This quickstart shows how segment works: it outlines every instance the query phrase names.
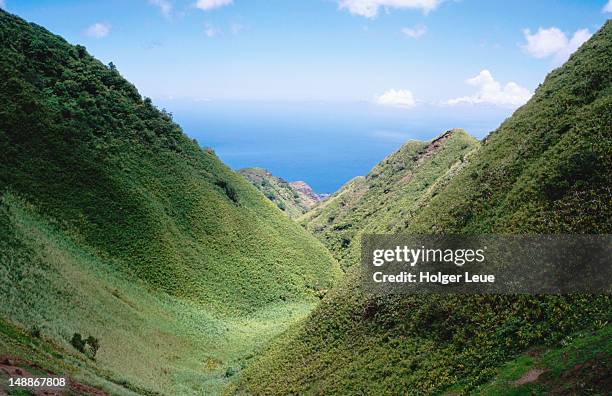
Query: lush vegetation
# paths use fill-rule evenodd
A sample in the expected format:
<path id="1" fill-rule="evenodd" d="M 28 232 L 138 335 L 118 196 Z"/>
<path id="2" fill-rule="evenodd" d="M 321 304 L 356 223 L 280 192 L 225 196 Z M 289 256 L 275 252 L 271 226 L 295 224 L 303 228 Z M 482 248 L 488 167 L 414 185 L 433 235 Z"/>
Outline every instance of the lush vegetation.
<path id="1" fill-rule="evenodd" d="M 477 394 L 495 396 L 526 395 L 574 395 L 578 394 L 607 395 L 612 387 L 612 376 L 608 375 L 612 372 L 612 342 L 612 325 L 608 325 L 599 331 L 574 334 L 563 339 L 558 347 L 549 349 L 535 348 L 503 365 L 497 372 L 493 380 L 489 383 L 477 387 L 473 393 Z"/>
<path id="2" fill-rule="evenodd" d="M 7 323 L 0 327 L 0 354 L 15 354 L 81 376 L 88 376 L 105 388 L 176 394 L 214 392 L 243 368 L 245 358 L 293 322 L 306 315 L 341 273 L 324 246 L 284 215 L 245 180 L 224 165 L 210 150 L 204 150 L 184 135 L 169 113 L 159 110 L 120 75 L 112 64 L 107 66 L 92 58 L 82 46 L 73 46 L 42 28 L 0 10 L 0 225 L 0 315 Z M 47 359 L 35 340 L 46 340 L 62 358 Z M 13 338 L 15 323 L 26 336 Z"/>
<path id="3" fill-rule="evenodd" d="M 407 227 L 406 221 L 419 207 L 424 205 L 440 187 L 449 181 L 465 164 L 467 159 L 478 146 L 477 140 L 462 130 L 457 129 L 446 132 L 430 142 L 409 141 L 374 167 L 367 176 L 353 179 L 327 200 L 310 211 L 299 220 L 304 226 L 324 242 L 345 269 L 359 261 L 361 235 L 365 233 L 399 233 Z"/>
<path id="4" fill-rule="evenodd" d="M 305 194 L 302 190 L 294 188 L 292 184 L 279 177 L 273 175 L 267 170 L 260 168 L 244 168 L 238 172 L 249 181 L 257 188 L 282 211 L 292 218 L 296 218 L 302 215 L 318 202 L 317 196 Z"/>
<path id="5" fill-rule="evenodd" d="M 550 74 L 533 98 L 480 144 L 460 129 L 451 131 L 431 142 L 409 142 L 366 175 L 356 179 L 300 220 L 320 241 L 287 218 L 251 184 L 222 164 L 214 154 L 187 138 L 166 111 L 159 111 L 117 72 L 115 66 L 98 63 L 82 46 L 72 46 L 42 28 L 0 11 L 0 256 L 0 354 L 29 372 L 62 374 L 114 394 L 216 394 L 222 391 L 244 394 L 360 394 L 443 393 L 508 394 L 600 392 L 609 388 L 611 298 L 607 296 L 373 296 L 360 291 L 357 261 L 360 235 L 366 232 L 451 233 L 610 233 L 612 229 L 612 22 L 608 23 L 563 66 Z M 349 273 L 342 286 L 329 291 L 341 274 L 325 243 Z M 281 198 L 280 185 L 258 183 Z M 4 391 L 7 376 L 0 373 L 0 393 Z"/>
<path id="6" fill-rule="evenodd" d="M 371 296 L 359 289 L 359 270 L 354 270 L 347 276 L 346 283 L 329 294 L 303 325 L 295 327 L 245 371 L 234 392 L 242 394 L 429 394 L 487 392 L 487 384 L 493 387 L 505 364 L 512 364 L 532 347 L 559 349 L 572 334 L 594 332 L 608 346 L 599 348 L 599 360 L 610 360 L 608 324 L 612 318 L 611 296 L 570 295 L 566 296 Z M 485 139 L 482 145 L 453 176 L 435 184 L 424 199 L 409 205 L 398 220 L 380 218 L 379 227 L 390 226 L 389 230 L 415 233 L 610 233 L 612 229 L 612 89 L 612 24 L 610 20 L 560 68 L 550 73 L 531 100 Z M 587 370 L 585 389 L 597 389 L 596 383 L 611 376 L 609 365 L 603 370 Z M 570 376 L 559 379 L 552 386 L 574 386 Z M 358 180 L 344 192 L 360 191 L 364 181 Z M 319 234 L 325 241 L 335 238 L 323 229 Z M 320 227 L 326 220 L 313 217 L 314 227 Z M 338 202 L 347 202 L 356 197 L 342 198 L 339 193 Z M 369 206 L 373 209 L 379 203 L 374 199 Z M 342 258 L 351 254 L 340 252 Z"/>

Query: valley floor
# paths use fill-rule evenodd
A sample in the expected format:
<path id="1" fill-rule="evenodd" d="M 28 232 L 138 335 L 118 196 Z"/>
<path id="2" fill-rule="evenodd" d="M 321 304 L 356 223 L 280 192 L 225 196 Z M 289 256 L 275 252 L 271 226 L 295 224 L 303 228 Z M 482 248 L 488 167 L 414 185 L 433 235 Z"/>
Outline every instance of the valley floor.
<path id="1" fill-rule="evenodd" d="M 155 342 L 165 338 L 168 343 L 164 348 L 140 351 L 135 355 L 128 345 L 117 345 L 126 347 L 126 354 L 101 351 L 96 360 L 92 360 L 51 339 L 33 334 L 11 323 L 0 320 L 0 394 L 30 394 L 9 386 L 9 378 L 21 375 L 42 377 L 55 376 L 66 376 L 72 385 L 70 389 L 77 394 L 85 388 L 91 387 L 93 393 L 122 395 L 147 394 L 171 394 L 161 390 L 173 389 L 173 394 L 217 395 L 225 389 L 263 346 L 293 323 L 304 317 L 314 306 L 307 304 L 292 304 L 263 311 L 249 318 L 235 318 L 222 321 L 227 331 L 215 337 L 205 333 L 198 337 L 194 336 L 188 337 L 175 333 L 169 333 Z M 102 348 L 110 342 L 110 338 L 102 337 Z M 193 349 L 183 347 L 189 344 Z M 173 352 L 171 345 L 177 348 Z"/>
<path id="2" fill-rule="evenodd" d="M 97 387 L 113 394 L 218 394 L 248 364 L 248 360 L 276 336 L 307 315 L 316 306 L 317 298 L 294 301 L 281 301 L 253 311 L 233 314 L 220 312 L 222 308 L 195 304 L 155 290 L 134 278 L 127 278 L 105 259 L 86 249 L 56 227 L 42 220 L 23 202 L 10 194 L 3 197 L 0 207 L 5 234 L 9 234 L 0 250 L 0 293 L 4 300 L 0 307 L 0 316 L 9 320 L 0 320 L 0 358 L 21 362 L 29 373 L 36 367 L 59 374 L 65 373 L 75 380 Z M 101 346 L 94 360 L 73 348 L 69 342 L 74 333 L 98 338 Z M 0 393 L 11 391 L 7 387 L 7 373 L 0 368 Z"/>

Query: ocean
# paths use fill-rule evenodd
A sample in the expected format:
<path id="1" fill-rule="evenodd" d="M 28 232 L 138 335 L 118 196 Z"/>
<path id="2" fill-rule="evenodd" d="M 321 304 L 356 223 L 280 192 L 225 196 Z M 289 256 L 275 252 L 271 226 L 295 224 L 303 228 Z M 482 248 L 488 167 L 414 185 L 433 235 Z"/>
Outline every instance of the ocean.
<path id="1" fill-rule="evenodd" d="M 501 122 L 512 113 L 512 109 L 475 106 L 448 106 L 420 104 L 411 109 L 389 108 L 365 102 L 348 103 L 296 102 L 266 102 L 187 100 L 163 100 L 159 106 L 172 113 L 174 118 L 183 128 L 186 134 L 196 139 L 201 146 L 213 148 L 219 157 L 227 164 L 236 170 L 245 167 L 262 167 L 288 181 L 304 180 L 320 193 L 332 193 L 355 176 L 364 175 L 377 163 L 410 139 L 429 140 L 452 128 L 462 128 L 480 139 L 498 127 Z"/>

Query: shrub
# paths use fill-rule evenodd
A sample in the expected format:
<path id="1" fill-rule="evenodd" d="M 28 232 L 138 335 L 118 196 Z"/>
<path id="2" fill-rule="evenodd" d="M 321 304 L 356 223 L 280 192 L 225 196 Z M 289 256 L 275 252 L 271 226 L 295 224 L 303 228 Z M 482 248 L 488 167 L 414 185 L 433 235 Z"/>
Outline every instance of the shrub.
<path id="1" fill-rule="evenodd" d="M 225 373 L 225 377 L 228 378 L 233 377 L 231 376 L 235 375 L 236 371 L 232 366 L 228 367 Z"/>
<path id="2" fill-rule="evenodd" d="M 73 347 L 80 352 L 85 354 L 92 359 L 94 359 L 100 346 L 98 339 L 90 335 L 85 339 L 83 339 L 80 333 L 74 333 L 70 342 Z"/>
<path id="3" fill-rule="evenodd" d="M 84 352 L 85 344 L 85 339 L 84 341 L 80 333 L 74 333 L 70 342 L 73 347 L 77 350 L 82 353 Z"/>
<path id="4" fill-rule="evenodd" d="M 94 359 L 97 352 L 99 348 L 99 340 L 96 338 L 90 335 L 85 341 L 85 342 L 88 346 L 88 351 L 91 356 L 92 359 Z"/>
<path id="5" fill-rule="evenodd" d="M 41 330 L 38 326 L 34 325 L 30 330 L 30 336 L 31 336 L 35 338 L 41 338 Z"/>

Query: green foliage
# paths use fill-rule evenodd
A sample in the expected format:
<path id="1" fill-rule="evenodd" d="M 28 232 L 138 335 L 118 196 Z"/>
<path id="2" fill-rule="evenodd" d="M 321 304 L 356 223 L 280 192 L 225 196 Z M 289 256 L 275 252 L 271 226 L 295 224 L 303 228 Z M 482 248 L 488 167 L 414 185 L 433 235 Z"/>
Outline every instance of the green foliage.
<path id="1" fill-rule="evenodd" d="M 548 349 L 536 348 L 507 362 L 496 371 L 495 376 L 491 381 L 476 388 L 470 393 L 477 395 L 503 396 L 508 395 L 567 395 L 580 394 L 603 395 L 609 392 L 612 379 L 610 375 L 612 371 L 612 344 L 610 340 L 612 336 L 612 326 L 608 325 L 591 332 L 573 334 L 564 338 L 558 347 Z M 535 370 L 540 374 L 533 380 L 525 381 L 526 377 Z"/>
<path id="2" fill-rule="evenodd" d="M 374 181 L 361 178 L 354 181 L 324 205 L 305 216 L 304 223 L 322 238 L 347 267 L 355 264 L 350 249 L 356 235 L 366 230 L 401 232 L 473 234 L 486 233 L 528 234 L 537 233 L 610 233 L 612 229 L 612 134 L 612 22 L 608 21 L 603 28 L 578 50 L 564 66 L 552 72 L 530 100 L 484 140 L 478 151 L 465 155 L 455 170 L 423 184 L 433 183 L 433 187 L 411 196 L 415 201 L 402 204 L 406 210 L 386 219 L 381 215 L 373 225 L 362 214 L 383 212 L 394 205 L 385 200 L 385 192 L 392 193 L 394 186 L 386 183 L 376 186 L 377 194 L 366 206 L 361 203 Z M 596 331 L 612 319 L 612 297 L 604 295 L 531 296 L 527 295 L 486 296 L 371 296 L 360 290 L 359 268 L 350 270 L 342 286 L 330 292 L 302 326 L 296 326 L 244 372 L 232 392 L 240 394 L 404 394 L 408 389 L 411 394 L 451 394 L 475 391 L 495 378 L 500 367 L 535 346 L 557 349 L 573 333 Z M 563 393 L 556 386 L 569 387 L 567 394 L 580 394 L 580 382 L 596 390 L 595 378 L 560 375 L 549 384 L 553 392 Z M 380 164 L 372 173 L 377 176 L 404 171 L 406 164 L 398 160 Z M 603 340 L 599 360 L 611 361 L 609 333 Z M 343 212 L 345 207 L 370 210 L 354 216 Z M 608 367 L 604 377 L 610 378 Z M 418 156 L 423 150 L 415 147 Z"/>
<path id="3" fill-rule="evenodd" d="M 244 168 L 239 171 L 239 173 L 261 191 L 265 197 L 271 201 L 282 211 L 290 217 L 295 219 L 302 215 L 315 205 L 318 201 L 306 194 L 293 188 L 291 184 L 280 178 L 273 175 L 265 169 L 259 168 Z"/>
<path id="4" fill-rule="evenodd" d="M 367 233 L 393 233 L 402 232 L 409 224 L 408 218 L 418 212 L 441 187 L 462 168 L 460 157 L 469 155 L 478 148 L 478 141 L 462 130 L 456 129 L 447 132 L 431 142 L 410 141 L 375 166 L 367 176 L 353 179 L 328 199 L 304 215 L 299 221 L 326 245 L 346 270 L 359 261 L 361 236 Z"/>
<path id="5" fill-rule="evenodd" d="M 85 348 L 86 342 L 82 337 L 80 333 L 74 333 L 72 337 L 70 342 L 73 347 L 78 351 L 82 353 L 83 353 Z"/>
<path id="6" fill-rule="evenodd" d="M 225 373 L 225 377 L 227 378 L 232 377 L 236 373 L 234 368 L 232 367 L 228 367 Z"/>
<path id="7" fill-rule="evenodd" d="M 82 338 L 81 333 L 74 333 L 69 343 L 78 351 L 87 355 L 91 358 L 94 359 L 97 352 L 100 346 L 98 339 L 90 335 L 86 339 Z"/>
<path id="8" fill-rule="evenodd" d="M 30 336 L 34 338 L 41 338 L 42 334 L 41 328 L 35 325 L 30 329 L 29 334 Z"/>
<path id="9" fill-rule="evenodd" d="M 126 274 L 134 274 L 153 288 L 228 312 L 251 311 L 279 300 L 281 296 L 299 299 L 303 297 L 305 281 L 318 279 L 331 285 L 333 281 L 332 261 L 323 247 L 301 229 L 273 210 L 251 185 L 185 136 L 167 112 L 157 110 L 148 99 L 143 100 L 133 86 L 122 78 L 116 69 L 110 68 L 41 28 L 27 23 L 2 11 L 0 15 L 0 32 L 7 38 L 0 52 L 0 150 L 5 154 L 0 161 L 0 190 L 14 192 L 76 239 L 98 251 L 101 256 L 117 258 L 115 262 Z M 285 278 L 287 282 L 278 282 L 277 277 Z"/>
<path id="10" fill-rule="evenodd" d="M 231 379 L 224 376 L 227 367 L 239 367 L 251 356 L 256 355 L 267 342 L 312 310 L 318 298 L 308 282 L 306 288 L 314 297 L 297 302 L 281 301 L 253 312 L 236 315 L 220 315 L 199 304 L 151 290 L 135 277 L 126 276 L 111 260 L 99 257 L 94 250 L 74 241 L 54 226 L 31 214 L 26 204 L 6 195 L 0 208 L 0 268 L 0 294 L 5 304 L 0 305 L 2 315 L 23 326 L 34 323 L 44 330 L 44 342 L 57 346 L 53 350 L 63 356 L 49 363 L 45 351 L 35 362 L 59 373 L 75 373 L 78 377 L 85 376 L 89 384 L 101 383 L 104 390 L 115 389 L 111 394 L 121 394 L 130 389 L 137 389 L 137 393 L 155 392 L 173 394 L 216 394 Z M 95 334 L 102 346 L 95 356 L 95 363 L 88 358 L 88 371 L 84 372 L 82 361 L 70 355 L 70 340 L 76 328 L 82 334 Z M 16 338 L 12 332 L 4 337 L 0 325 L 0 355 L 14 355 L 19 349 L 24 358 L 31 360 L 39 354 L 36 339 L 28 334 Z"/>
<path id="11" fill-rule="evenodd" d="M 88 347 L 88 351 L 92 358 L 96 358 L 95 357 L 100 347 L 100 344 L 98 339 L 90 335 L 85 341 L 85 342 Z"/>
<path id="12" fill-rule="evenodd" d="M 85 342 L 90 354 L 97 352 L 93 370 L 140 393 L 195 394 L 219 391 L 226 366 L 242 361 L 294 321 L 304 316 L 319 298 L 307 285 L 318 283 L 329 289 L 342 273 L 323 245 L 283 215 L 249 183 L 218 160 L 212 150 L 202 149 L 173 122 L 171 113 L 158 109 L 112 66 L 108 67 L 90 56 L 83 46 L 73 46 L 44 29 L 0 10 L 0 279 L 0 281 L 0 317 L 25 328 L 43 325 L 45 336 L 61 350 L 70 350 L 70 338 L 76 328 L 83 334 L 100 334 L 100 341 Z M 82 365 L 58 359 L 56 371 L 79 371 Z M 13 352 L 16 345 L 8 341 L 0 346 L 0 354 Z M 25 356 L 30 341 L 17 343 Z"/>
<path id="13" fill-rule="evenodd" d="M 219 187 L 223 192 L 234 204 L 238 204 L 239 203 L 239 199 L 237 194 L 233 187 L 225 180 L 217 180 L 216 182 L 215 180 L 215 185 Z"/>

